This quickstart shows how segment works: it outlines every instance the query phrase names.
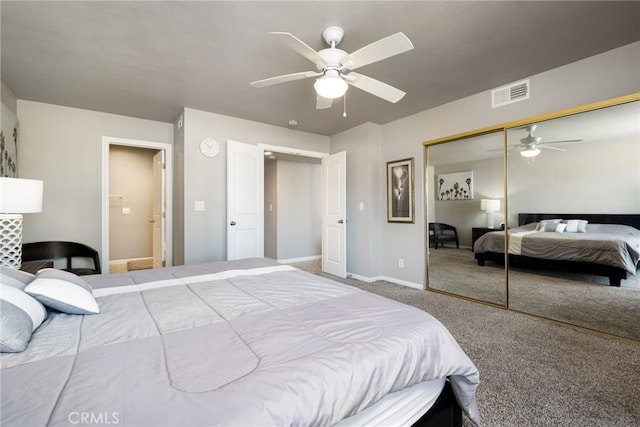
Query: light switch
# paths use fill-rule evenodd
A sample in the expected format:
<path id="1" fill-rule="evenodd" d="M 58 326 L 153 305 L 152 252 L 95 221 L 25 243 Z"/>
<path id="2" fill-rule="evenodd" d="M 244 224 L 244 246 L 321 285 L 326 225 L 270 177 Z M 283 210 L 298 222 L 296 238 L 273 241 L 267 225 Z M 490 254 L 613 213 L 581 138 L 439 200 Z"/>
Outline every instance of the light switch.
<path id="1" fill-rule="evenodd" d="M 360 211 L 364 211 L 364 202 L 360 202 L 359 205 L 359 209 Z"/>
<path id="2" fill-rule="evenodd" d="M 127 215 L 131 214 L 131 208 L 129 207 L 123 207 L 122 209 L 122 213 L 123 215 Z"/>
<path id="3" fill-rule="evenodd" d="M 195 201 L 194 204 L 194 210 L 197 211 L 205 211 L 205 201 Z"/>

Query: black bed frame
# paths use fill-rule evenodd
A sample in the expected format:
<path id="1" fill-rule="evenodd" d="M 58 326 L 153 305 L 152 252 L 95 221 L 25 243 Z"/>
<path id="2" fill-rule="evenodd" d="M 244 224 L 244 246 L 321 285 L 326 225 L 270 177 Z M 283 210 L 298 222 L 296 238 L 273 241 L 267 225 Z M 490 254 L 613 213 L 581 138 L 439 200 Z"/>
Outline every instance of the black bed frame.
<path id="1" fill-rule="evenodd" d="M 619 287 L 622 280 L 628 278 L 628 272 L 620 268 L 604 265 L 585 262 L 541 259 L 518 255 L 509 254 L 509 265 L 537 268 L 546 268 L 608 277 L 610 285 Z M 561 218 L 566 219 L 583 219 L 591 223 L 628 225 L 640 230 L 640 215 L 636 214 L 574 214 L 520 213 L 518 217 L 518 224 L 522 225 L 547 219 Z M 493 252 L 475 253 L 475 258 L 479 266 L 484 266 L 486 260 L 504 263 L 504 254 Z"/>
<path id="2" fill-rule="evenodd" d="M 457 402 L 449 381 L 447 379 L 445 386 L 437 399 L 433 405 L 412 427 L 462 427 L 462 411 Z"/>

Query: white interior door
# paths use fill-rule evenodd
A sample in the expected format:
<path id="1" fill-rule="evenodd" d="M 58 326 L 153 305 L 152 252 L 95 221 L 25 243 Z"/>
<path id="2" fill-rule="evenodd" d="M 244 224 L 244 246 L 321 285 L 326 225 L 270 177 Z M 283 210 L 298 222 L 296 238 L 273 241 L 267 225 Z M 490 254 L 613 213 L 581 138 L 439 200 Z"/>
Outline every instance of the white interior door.
<path id="1" fill-rule="evenodd" d="M 165 152 L 161 149 L 153 158 L 153 243 L 153 268 L 157 268 L 164 267 L 166 263 L 165 222 L 166 213 L 165 190 Z"/>
<path id="2" fill-rule="evenodd" d="M 346 233 L 347 229 L 346 218 L 346 152 L 342 151 L 322 159 L 322 234 L 322 270 L 327 273 L 344 278 L 346 277 Z"/>
<path id="3" fill-rule="evenodd" d="M 227 147 L 227 259 L 232 260 L 264 256 L 264 163 L 262 150 L 258 146 L 228 140 Z"/>

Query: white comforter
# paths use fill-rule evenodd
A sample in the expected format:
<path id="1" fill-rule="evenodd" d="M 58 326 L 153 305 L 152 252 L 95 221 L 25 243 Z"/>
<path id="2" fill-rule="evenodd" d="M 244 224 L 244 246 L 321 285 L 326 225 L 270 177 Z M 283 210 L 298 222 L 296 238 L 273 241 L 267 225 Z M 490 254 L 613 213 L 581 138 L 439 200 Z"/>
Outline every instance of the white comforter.
<path id="1" fill-rule="evenodd" d="M 89 278 L 101 309 L 100 315 L 86 316 L 54 314 L 36 332 L 26 352 L 2 355 L 2 425 L 68 425 L 87 415 L 106 424 L 137 426 L 186 425 L 250 426 L 331 425 L 375 403 L 386 394 L 431 379 L 449 377 L 460 405 L 475 424 L 479 422 L 474 392 L 480 379 L 476 368 L 442 324 L 423 311 L 360 290 L 264 260 L 230 263 L 231 271 L 223 271 L 223 263 L 168 269 L 156 272 L 95 276 Z"/>

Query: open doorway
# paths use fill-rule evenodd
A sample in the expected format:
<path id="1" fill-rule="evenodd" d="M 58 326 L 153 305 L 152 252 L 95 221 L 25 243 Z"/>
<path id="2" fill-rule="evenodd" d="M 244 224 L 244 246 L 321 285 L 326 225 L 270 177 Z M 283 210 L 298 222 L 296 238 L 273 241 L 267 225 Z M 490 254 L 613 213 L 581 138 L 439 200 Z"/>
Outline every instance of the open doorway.
<path id="1" fill-rule="evenodd" d="M 167 144 L 105 137 L 103 141 L 103 230 L 102 265 L 103 271 L 118 272 L 161 267 L 171 264 L 171 210 L 166 208 L 171 206 L 171 146 Z"/>
<path id="2" fill-rule="evenodd" d="M 319 158 L 266 151 L 264 159 L 264 198 L 265 206 L 264 255 L 284 263 L 304 263 L 305 269 L 321 271 L 322 243 L 321 190 L 322 162 Z"/>
<path id="3" fill-rule="evenodd" d="M 262 145 L 256 145 L 227 140 L 227 242 L 227 260 L 232 260 L 264 256 L 264 151 L 282 152 L 286 147 Z M 334 154 L 320 153 L 295 149 L 286 154 L 302 155 L 322 159 L 321 189 L 322 271 L 341 277 L 346 277 L 346 152 L 342 151 Z"/>

